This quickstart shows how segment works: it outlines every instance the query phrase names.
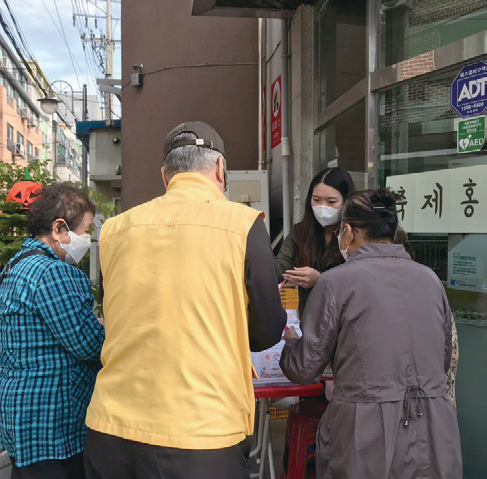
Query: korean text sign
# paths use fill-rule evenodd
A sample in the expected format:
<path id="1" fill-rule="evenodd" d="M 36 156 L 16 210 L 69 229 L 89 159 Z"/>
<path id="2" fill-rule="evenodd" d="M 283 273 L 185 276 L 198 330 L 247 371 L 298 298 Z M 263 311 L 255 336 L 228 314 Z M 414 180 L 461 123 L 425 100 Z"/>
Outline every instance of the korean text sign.
<path id="1" fill-rule="evenodd" d="M 404 230 L 411 233 L 487 233 L 487 175 L 487 165 L 477 166 L 387 177 L 387 185 L 399 195 L 396 207 L 399 219 Z"/>

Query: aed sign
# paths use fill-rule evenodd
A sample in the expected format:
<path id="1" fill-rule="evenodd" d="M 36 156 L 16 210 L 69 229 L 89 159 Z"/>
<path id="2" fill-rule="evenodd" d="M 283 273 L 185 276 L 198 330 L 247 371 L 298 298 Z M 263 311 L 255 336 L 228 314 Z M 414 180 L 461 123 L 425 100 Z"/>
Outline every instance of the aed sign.
<path id="1" fill-rule="evenodd" d="M 487 107 L 487 62 L 481 61 L 463 67 L 459 73 L 455 78 L 451 85 L 451 107 L 463 117 L 467 117 L 480 115 Z"/>
<path id="2" fill-rule="evenodd" d="M 481 150 L 485 142 L 485 117 L 478 117 L 469 119 L 461 120 L 458 123 L 457 152 L 460 153 L 464 153 Z"/>

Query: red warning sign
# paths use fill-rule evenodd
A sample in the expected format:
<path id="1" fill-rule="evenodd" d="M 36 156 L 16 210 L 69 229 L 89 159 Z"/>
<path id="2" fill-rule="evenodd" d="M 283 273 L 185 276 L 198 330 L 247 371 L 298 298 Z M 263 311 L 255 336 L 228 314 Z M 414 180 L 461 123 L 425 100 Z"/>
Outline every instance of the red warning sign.
<path id="1" fill-rule="evenodd" d="M 271 148 L 278 146 L 281 142 L 281 77 L 280 75 L 272 85 L 272 94 L 271 98 L 272 104 L 272 111 L 271 134 Z"/>

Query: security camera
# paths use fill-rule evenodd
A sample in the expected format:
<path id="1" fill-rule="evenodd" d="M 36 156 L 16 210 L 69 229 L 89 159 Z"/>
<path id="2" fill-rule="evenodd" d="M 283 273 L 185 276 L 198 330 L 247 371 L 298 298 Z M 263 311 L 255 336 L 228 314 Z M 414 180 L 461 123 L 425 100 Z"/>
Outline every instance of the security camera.
<path id="1" fill-rule="evenodd" d="M 121 141 L 119 137 L 113 137 L 112 140 L 113 144 L 117 145 L 120 144 Z"/>

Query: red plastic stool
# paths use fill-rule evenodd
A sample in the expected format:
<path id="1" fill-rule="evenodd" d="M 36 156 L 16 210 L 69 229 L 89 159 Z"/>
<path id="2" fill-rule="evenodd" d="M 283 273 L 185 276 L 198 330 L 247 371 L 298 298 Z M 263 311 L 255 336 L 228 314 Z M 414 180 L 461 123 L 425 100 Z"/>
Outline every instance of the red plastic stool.
<path id="1" fill-rule="evenodd" d="M 283 470 L 281 475 L 281 479 L 305 479 L 307 476 L 308 466 L 314 462 L 316 447 L 316 438 L 317 428 L 321 418 L 326 409 L 328 402 L 324 399 L 313 399 L 302 399 L 298 404 L 290 406 L 289 411 L 289 416 L 287 424 L 283 463 Z"/>
<path id="2" fill-rule="evenodd" d="M 265 387 L 254 386 L 255 394 L 256 399 L 261 400 L 261 404 L 257 432 L 257 447 L 250 452 L 250 457 L 260 454 L 260 468 L 258 474 L 252 474 L 251 477 L 257 477 L 260 479 L 264 479 L 264 469 L 266 458 L 268 452 L 270 475 L 271 479 L 275 479 L 275 473 L 272 444 L 270 430 L 270 420 L 269 407 L 271 398 L 277 399 L 278 398 L 318 395 L 323 393 L 323 386 L 321 383 L 304 385 L 298 385 L 290 383 L 283 385 L 269 385 Z"/>

